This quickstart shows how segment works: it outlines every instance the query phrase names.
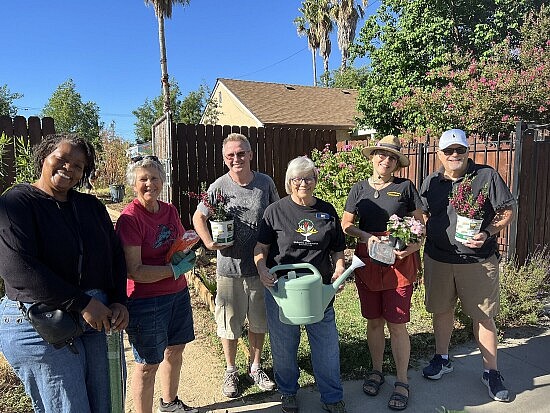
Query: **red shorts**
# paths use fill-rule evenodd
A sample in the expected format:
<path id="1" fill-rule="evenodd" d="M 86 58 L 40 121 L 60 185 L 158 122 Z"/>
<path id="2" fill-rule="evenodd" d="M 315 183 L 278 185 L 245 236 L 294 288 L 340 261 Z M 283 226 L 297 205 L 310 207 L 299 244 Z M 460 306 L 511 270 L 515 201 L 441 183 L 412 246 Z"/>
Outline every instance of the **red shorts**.
<path id="1" fill-rule="evenodd" d="M 358 276 L 355 280 L 359 296 L 361 307 L 361 313 L 364 318 L 371 319 L 383 318 L 388 322 L 395 324 L 403 324 L 410 321 L 410 311 L 413 288 L 412 284 L 406 286 L 393 289 L 378 291 L 372 291 L 366 285 Z"/>

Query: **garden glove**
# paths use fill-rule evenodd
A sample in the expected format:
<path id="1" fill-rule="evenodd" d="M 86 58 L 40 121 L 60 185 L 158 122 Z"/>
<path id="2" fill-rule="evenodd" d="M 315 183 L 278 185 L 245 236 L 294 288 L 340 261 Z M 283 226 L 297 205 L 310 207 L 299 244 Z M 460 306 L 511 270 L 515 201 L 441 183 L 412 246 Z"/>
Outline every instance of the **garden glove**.
<path id="1" fill-rule="evenodd" d="M 181 275 L 189 271 L 194 267 L 196 259 L 196 254 L 192 251 L 190 251 L 181 259 L 175 264 L 173 259 L 171 264 L 170 264 L 174 274 L 174 279 L 178 279 Z"/>

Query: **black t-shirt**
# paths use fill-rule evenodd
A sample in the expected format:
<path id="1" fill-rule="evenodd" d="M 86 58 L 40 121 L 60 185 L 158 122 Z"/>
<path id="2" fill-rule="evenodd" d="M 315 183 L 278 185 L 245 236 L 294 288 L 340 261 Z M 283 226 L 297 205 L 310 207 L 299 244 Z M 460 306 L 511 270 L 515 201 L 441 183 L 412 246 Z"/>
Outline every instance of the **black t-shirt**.
<path id="1" fill-rule="evenodd" d="M 316 197 L 316 203 L 312 206 L 302 206 L 297 204 L 288 196 L 266 207 L 258 235 L 258 242 L 269 245 L 270 248 L 266 264 L 268 268 L 281 264 L 309 263 L 316 267 L 322 275 L 324 284 L 329 284 L 333 273 L 333 264 L 331 260 L 331 253 L 343 251 L 345 247 L 345 239 L 337 213 L 332 205 Z"/>
<path id="2" fill-rule="evenodd" d="M 448 200 L 454 186 L 462 182 L 463 176 L 454 182 L 444 176 L 442 169 L 429 175 L 424 181 L 420 191 L 420 195 L 424 205 L 423 210 L 430 215 L 426 227 L 426 236 L 425 251 L 432 259 L 442 262 L 459 264 L 481 262 L 497 252 L 497 241 L 494 235 L 487 240 L 481 248 L 472 249 L 455 240 L 456 224 L 456 211 Z M 481 229 L 485 229 L 493 220 L 498 210 L 515 205 L 515 199 L 497 171 L 488 166 L 476 164 L 469 158 L 466 173 L 473 176 L 472 185 L 472 192 L 476 196 L 487 183 L 488 201 L 484 205 L 483 221 Z"/>
<path id="3" fill-rule="evenodd" d="M 353 186 L 348 196 L 345 207 L 345 211 L 359 216 L 359 228 L 364 231 L 371 232 L 382 232 L 386 231 L 389 217 L 395 214 L 402 218 L 417 209 L 422 209 L 422 203 L 418 193 L 413 183 L 407 179 L 395 177 L 391 183 L 386 187 L 379 191 L 379 198 L 374 198 L 374 190 L 367 180 L 360 181 Z"/>

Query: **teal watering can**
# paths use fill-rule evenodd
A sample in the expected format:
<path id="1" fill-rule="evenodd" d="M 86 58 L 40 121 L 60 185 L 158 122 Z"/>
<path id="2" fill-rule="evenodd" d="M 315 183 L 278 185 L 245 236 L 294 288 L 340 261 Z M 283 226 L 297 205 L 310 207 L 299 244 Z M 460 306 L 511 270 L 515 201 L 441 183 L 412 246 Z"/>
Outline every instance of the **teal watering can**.
<path id="1" fill-rule="evenodd" d="M 283 264 L 272 267 L 268 272 L 272 274 L 280 271 L 289 271 L 283 276 L 279 277 L 274 287 L 268 288 L 279 307 L 279 318 L 282 323 L 293 325 L 302 325 L 316 323 L 323 319 L 325 310 L 340 286 L 355 269 L 366 265 L 354 254 L 351 266 L 332 284 L 325 285 L 322 281 L 322 277 L 317 268 L 308 263 L 288 264 Z"/>

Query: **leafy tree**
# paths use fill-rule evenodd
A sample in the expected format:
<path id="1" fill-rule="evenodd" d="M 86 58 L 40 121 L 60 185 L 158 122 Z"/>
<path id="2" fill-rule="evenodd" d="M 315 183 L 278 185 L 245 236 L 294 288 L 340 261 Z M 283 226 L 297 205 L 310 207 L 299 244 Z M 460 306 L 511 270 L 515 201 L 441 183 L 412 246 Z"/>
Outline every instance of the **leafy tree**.
<path id="1" fill-rule="evenodd" d="M 358 89 L 364 86 L 366 79 L 369 76 L 367 67 L 358 67 L 348 66 L 342 70 L 341 68 L 329 72 L 329 75 L 326 79 L 325 83 L 328 87 L 341 88 Z"/>
<path id="2" fill-rule="evenodd" d="M 178 83 L 172 79 L 172 88 L 170 89 L 171 99 L 171 106 L 173 109 L 172 120 L 179 123 L 198 124 L 204 111 L 206 111 L 207 123 L 216 124 L 219 115 L 218 104 L 214 99 L 209 103 L 210 88 L 206 85 L 200 85 L 196 91 L 192 91 L 182 100 L 180 99 L 181 93 Z M 163 95 L 159 95 L 151 100 L 147 98 L 142 105 L 132 112 L 138 120 L 135 124 L 135 133 L 137 143 L 143 143 L 151 140 L 151 127 L 157 119 L 163 115 Z"/>
<path id="3" fill-rule="evenodd" d="M 81 136 L 90 141 L 94 146 L 98 147 L 100 126 L 99 117 L 99 106 L 93 101 L 83 102 L 81 96 L 76 90 L 76 85 L 72 79 L 68 79 L 55 90 L 42 111 L 42 115 L 52 117 L 55 123 L 56 131 L 61 132 L 76 133 Z"/>
<path id="4" fill-rule="evenodd" d="M 440 0 L 383 0 L 376 14 L 367 19 L 360 33 L 358 42 L 353 48 L 353 56 L 366 56 L 370 59 L 369 73 L 364 86 L 360 91 L 358 108 L 362 115 L 359 125 L 375 127 L 380 134 L 397 133 L 404 125 L 402 114 L 395 110 L 394 104 L 400 98 L 410 93 L 413 87 L 441 86 L 446 80 L 425 75 L 451 63 L 449 52 L 456 51 L 457 54 L 468 55 L 480 59 L 490 50 L 493 44 L 502 42 L 507 36 L 513 46 L 520 42 L 519 28 L 526 12 L 539 9 L 544 0 L 501 0 L 497 2 L 488 2 L 484 0 L 467 0 L 460 2 L 452 2 Z"/>
<path id="5" fill-rule="evenodd" d="M 367 0 L 362 0 L 360 4 L 356 4 L 354 0 L 335 0 L 332 10 L 332 15 L 336 22 L 338 29 L 337 35 L 338 45 L 341 52 L 341 70 L 345 70 L 350 56 L 350 48 L 355 37 L 356 29 L 358 20 L 364 16 L 364 9 L 367 4 Z"/>
<path id="6" fill-rule="evenodd" d="M 166 113 L 170 111 L 171 96 L 169 89 L 169 79 L 167 67 L 167 63 L 165 39 L 164 20 L 166 18 L 171 18 L 173 5 L 181 4 L 186 5 L 190 3 L 190 0 L 145 0 L 146 6 L 153 5 L 158 23 L 158 33 L 160 52 L 161 76 L 161 81 L 163 93 L 163 113 Z"/>
<path id="7" fill-rule="evenodd" d="M 7 115 L 13 117 L 17 115 L 17 107 L 14 106 L 13 101 L 22 98 L 23 94 L 15 92 L 13 94 L 5 83 L 3 86 L 0 86 L 0 115 Z"/>
<path id="8" fill-rule="evenodd" d="M 510 131 L 514 129 L 516 121 L 522 119 L 543 123 L 550 123 L 550 7 L 542 7 L 539 13 L 529 15 L 520 31 L 522 41 L 517 45 L 509 38 L 491 48 L 484 58 L 478 59 L 472 56 L 455 53 L 449 57 L 450 64 L 428 74 L 427 78 L 436 80 L 442 85 L 437 87 L 426 86 L 413 88 L 411 93 L 398 99 L 393 106 L 403 119 L 403 133 L 413 138 L 427 134 L 437 135 L 449 127 L 459 127 L 470 132 L 495 134 L 502 131 Z"/>

